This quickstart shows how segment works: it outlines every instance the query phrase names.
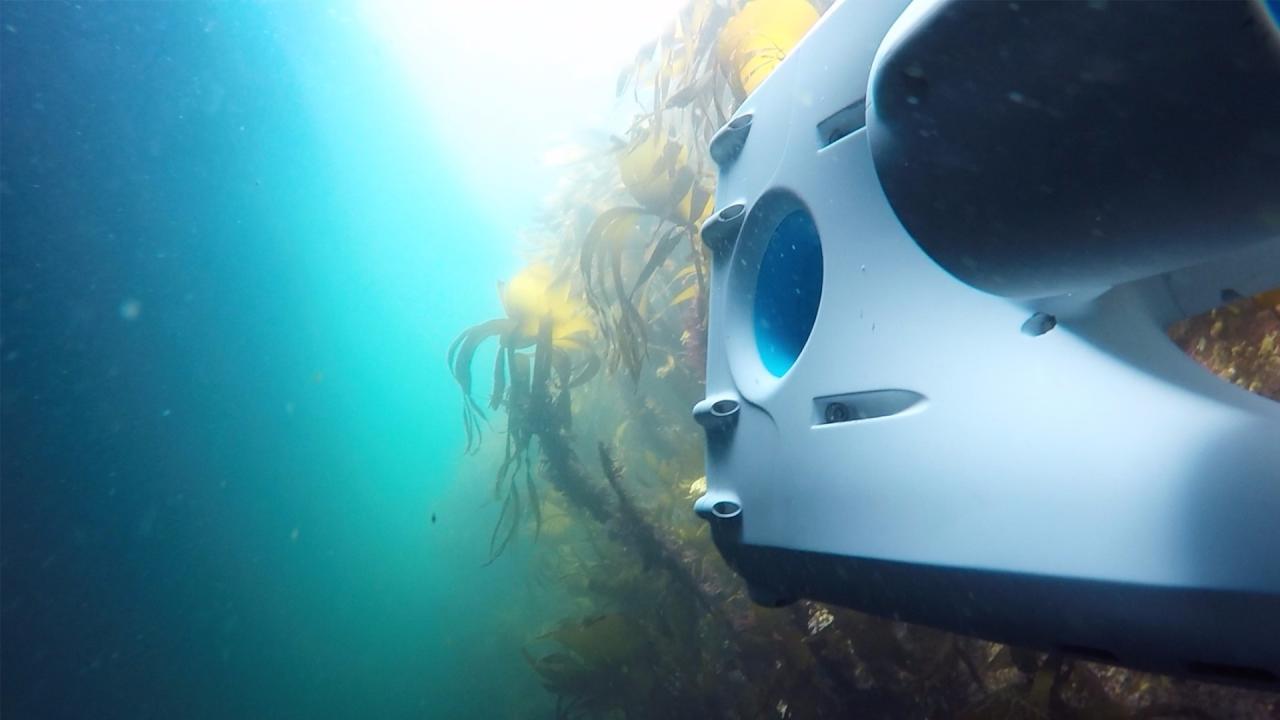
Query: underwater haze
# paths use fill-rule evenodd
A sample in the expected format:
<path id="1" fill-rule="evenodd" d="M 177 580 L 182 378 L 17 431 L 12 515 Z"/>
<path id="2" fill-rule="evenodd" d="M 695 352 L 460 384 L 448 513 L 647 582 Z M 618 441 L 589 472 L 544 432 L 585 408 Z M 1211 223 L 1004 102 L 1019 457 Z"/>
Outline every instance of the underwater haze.
<path id="1" fill-rule="evenodd" d="M 485 200 L 460 189 L 457 164 L 416 103 L 405 102 L 396 66 L 346 6 L 190 3 L 12 3 L 3 3 L 3 263 L 3 716 L 10 718 L 133 717 L 478 717 L 540 696 L 504 617 L 520 581 L 515 563 L 481 569 L 489 529 L 475 522 L 482 494 L 451 497 L 463 445 L 454 388 L 443 367 L 444 349 L 474 308 L 496 307 L 492 284 L 512 260 Z"/>
<path id="2" fill-rule="evenodd" d="M 778 609 L 755 603 L 691 506 L 708 492 L 705 434 L 689 410 L 706 396 L 711 273 L 717 168 L 711 141 L 832 8 L 833 0 L 576 0 L 465 2 L 68 2 L 9 0 L 0 4 L 0 710 L 6 720 L 82 718 L 770 718 L 1280 718 L 1280 694 L 1133 671 L 1069 654 L 1012 647 L 802 599 Z M 818 315 L 824 263 L 814 220 L 797 209 L 770 241 L 771 288 L 753 308 L 762 359 L 776 381 L 798 364 Z M 1174 342 L 1209 370 L 1256 394 L 1280 400 L 1280 289 L 1243 297 L 1168 329 Z M 862 100 L 833 114 L 847 151 L 866 113 Z M 889 4 L 857 6 L 890 19 Z"/>

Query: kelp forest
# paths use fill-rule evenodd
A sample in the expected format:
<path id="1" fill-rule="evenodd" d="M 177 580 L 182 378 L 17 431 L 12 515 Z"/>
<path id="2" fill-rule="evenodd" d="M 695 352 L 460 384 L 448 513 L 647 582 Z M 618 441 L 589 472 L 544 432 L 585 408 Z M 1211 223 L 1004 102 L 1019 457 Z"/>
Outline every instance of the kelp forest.
<path id="1" fill-rule="evenodd" d="M 522 238 L 522 270 L 496 285 L 503 316 L 477 319 L 448 347 L 447 364 L 459 388 L 470 463 L 481 464 L 492 485 L 488 562 L 511 561 L 511 549 L 519 545 L 543 591 L 571 599 L 527 636 L 522 655 L 562 718 L 1219 718 L 1280 717 L 1280 697 L 1263 692 L 1140 673 L 1080 659 L 1005 646 L 805 601 L 775 610 L 752 605 L 740 580 L 725 566 L 690 506 L 705 489 L 702 436 L 689 411 L 703 395 L 708 259 L 698 228 L 714 207 L 716 170 L 708 155 L 708 142 L 750 92 L 770 74 L 830 4 L 822 0 L 694 0 L 619 73 L 614 102 L 637 109 L 629 128 L 605 146 L 579 147 L 563 165 L 557 190 Z M 1169 328 L 1171 340 L 1213 372 L 1252 391 L 1280 401 L 1280 291 L 1253 297 L 1235 297 L 1218 309 Z"/>

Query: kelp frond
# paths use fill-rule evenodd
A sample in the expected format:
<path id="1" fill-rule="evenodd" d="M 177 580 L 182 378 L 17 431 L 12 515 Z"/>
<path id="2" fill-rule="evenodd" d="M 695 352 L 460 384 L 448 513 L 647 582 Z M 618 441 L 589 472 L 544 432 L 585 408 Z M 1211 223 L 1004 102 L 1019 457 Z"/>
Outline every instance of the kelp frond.
<path id="1" fill-rule="evenodd" d="M 600 368 L 600 360 L 588 344 L 596 329 L 569 284 L 544 264 L 533 264 L 499 287 L 500 298 L 507 317 L 486 321 L 463 332 L 450 346 L 446 359 L 463 395 L 463 418 L 467 436 L 467 453 L 478 450 L 485 412 L 473 395 L 471 368 L 478 347 L 491 336 L 498 339 L 489 409 L 506 411 L 507 425 L 505 455 L 496 475 L 494 493 L 503 502 L 490 541 L 490 562 L 500 556 L 513 540 L 526 517 L 532 516 L 535 539 L 541 532 L 541 504 L 532 468 L 530 445 L 535 437 L 561 433 L 570 427 L 570 389 L 591 379 Z"/>
<path id="2" fill-rule="evenodd" d="M 479 450 L 481 437 L 481 422 L 488 422 L 484 411 L 472 395 L 471 367 L 478 347 L 490 337 L 502 337 L 510 333 L 515 324 L 509 319 L 494 319 L 468 328 L 455 339 L 448 349 L 447 360 L 450 370 L 462 393 L 463 399 L 463 421 L 467 436 L 466 453 L 471 454 Z M 499 352 L 495 367 L 495 393 L 500 392 L 498 388 L 502 371 L 503 354 Z M 490 408 L 497 408 L 496 402 L 491 399 Z"/>
<path id="3" fill-rule="evenodd" d="M 706 180 L 699 178 L 699 164 L 690 164 L 688 149 L 672 140 L 662 143 L 656 132 L 646 131 L 620 152 L 619 169 L 625 186 L 639 204 L 614 207 L 599 214 L 585 235 L 579 257 L 579 267 L 589 304 L 596 315 L 608 350 L 610 372 L 622 367 L 635 382 L 647 353 L 647 321 L 640 309 L 646 300 L 645 292 L 649 282 L 682 244 L 693 254 L 701 253 L 696 241 L 697 227 L 712 209 L 712 193 Z"/>

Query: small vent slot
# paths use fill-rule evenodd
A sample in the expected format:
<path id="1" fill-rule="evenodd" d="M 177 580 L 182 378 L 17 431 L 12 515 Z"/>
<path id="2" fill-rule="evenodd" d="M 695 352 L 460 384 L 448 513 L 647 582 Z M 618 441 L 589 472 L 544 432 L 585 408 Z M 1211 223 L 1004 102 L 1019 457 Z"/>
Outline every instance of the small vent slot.
<path id="1" fill-rule="evenodd" d="M 1227 664 L 1204 662 L 1190 662 L 1187 669 L 1193 674 L 1208 676 L 1231 682 L 1255 684 L 1275 684 L 1280 681 L 1275 674 L 1265 669 Z"/>
<path id="2" fill-rule="evenodd" d="M 820 140 L 824 148 L 861 129 L 866 125 L 865 107 L 865 99 L 860 99 L 836 112 L 818 123 L 817 128 Z"/>
<path id="3" fill-rule="evenodd" d="M 923 406 L 926 397 L 913 391 L 897 389 L 886 389 L 815 398 L 814 403 L 814 416 L 811 423 L 815 426 L 853 422 L 896 415 Z"/>
<path id="4" fill-rule="evenodd" d="M 1118 663 L 1118 659 L 1116 655 L 1110 651 L 1104 649 L 1080 645 L 1059 645 L 1060 649 L 1063 653 L 1087 660 L 1103 663 L 1114 664 Z"/>

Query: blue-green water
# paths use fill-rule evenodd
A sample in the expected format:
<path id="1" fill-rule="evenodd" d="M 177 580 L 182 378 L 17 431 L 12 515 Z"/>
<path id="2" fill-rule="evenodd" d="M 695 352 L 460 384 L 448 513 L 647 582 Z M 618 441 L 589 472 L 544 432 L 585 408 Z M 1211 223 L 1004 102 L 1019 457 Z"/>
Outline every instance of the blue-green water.
<path id="1" fill-rule="evenodd" d="M 1279 696 L 1142 674 L 1058 654 L 1005 646 L 802 599 L 781 609 L 757 607 L 688 506 L 707 490 L 701 432 L 687 409 L 704 396 L 707 252 L 688 217 L 675 234 L 657 232 L 672 209 L 639 170 L 710 168 L 710 134 L 752 101 L 731 85 L 756 54 L 742 47 L 742 27 L 804 27 L 830 6 L 825 0 L 589 2 L 228 4 L 205 2 L 0 2 L 0 717 L 14 718 L 384 718 L 1278 717 Z M 753 282 L 795 313 L 755 303 L 755 330 L 766 366 L 780 376 L 799 357 L 814 320 L 822 261 L 814 236 L 798 266 L 794 236 L 763 260 L 778 276 Z M 1176 335 L 1211 367 L 1252 346 L 1261 384 L 1274 307 L 1239 305 L 1189 320 Z M 466 368 L 483 403 L 494 375 L 505 380 L 478 456 L 463 457 Z M 665 150 L 646 161 L 656 108 L 670 125 Z M 448 369 L 445 351 L 458 333 L 484 343 Z M 493 327 L 503 327 L 506 366 L 493 364 Z M 797 581 L 828 566 L 790 560 Z M 872 576 L 866 596 L 900 592 Z M 494 282 L 506 277 L 509 303 L 502 308 Z"/>
<path id="2" fill-rule="evenodd" d="M 57 3 L 3 4 L 3 240 L 3 713 L 6 718 L 121 717 L 499 717 L 545 702 L 519 656 L 518 562 L 481 569 L 490 525 L 482 491 L 457 482 L 462 441 L 456 388 L 444 368 L 444 352 L 455 331 L 498 307 L 492 285 L 515 262 L 502 221 L 461 188 L 428 103 L 407 102 L 395 67 L 346 9 L 310 6 L 119 3 L 96 8 Z"/>

